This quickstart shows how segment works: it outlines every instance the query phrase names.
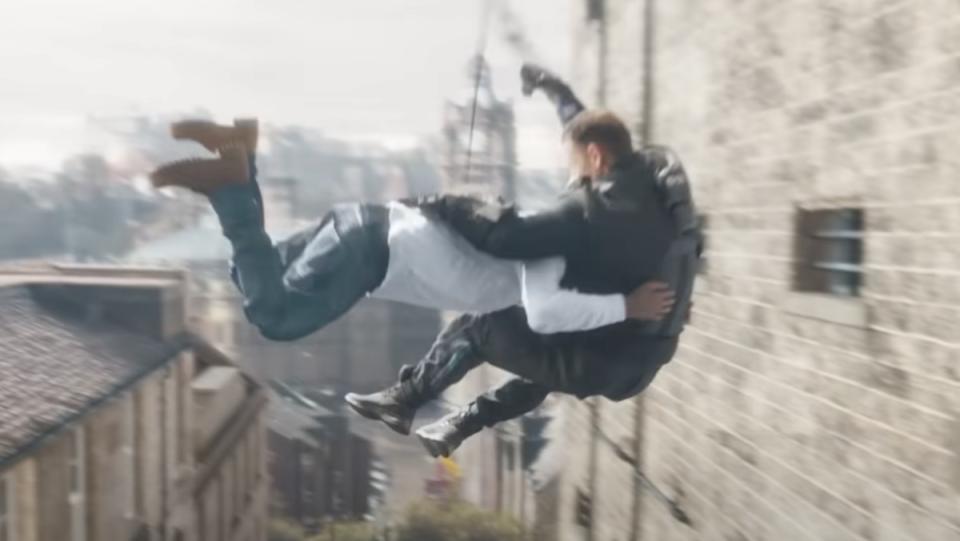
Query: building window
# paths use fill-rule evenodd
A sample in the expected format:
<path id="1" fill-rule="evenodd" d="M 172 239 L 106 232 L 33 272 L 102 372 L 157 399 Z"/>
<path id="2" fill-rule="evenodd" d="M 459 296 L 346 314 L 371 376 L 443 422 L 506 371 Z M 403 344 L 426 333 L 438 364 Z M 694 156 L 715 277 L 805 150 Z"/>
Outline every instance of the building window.
<path id="1" fill-rule="evenodd" d="M 515 446 L 509 442 L 505 442 L 503 448 L 505 458 L 504 463 L 506 471 L 512 472 L 515 468 Z"/>
<path id="2" fill-rule="evenodd" d="M 190 450 L 189 446 L 190 442 L 188 429 L 189 425 L 188 418 L 189 414 L 188 403 L 191 396 L 191 385 L 193 361 L 192 357 L 184 356 L 176 366 L 175 379 L 175 394 L 177 402 L 177 461 L 179 465 L 188 465 Z"/>
<path id="3" fill-rule="evenodd" d="M 484 154 L 488 151 L 490 144 L 490 138 L 488 134 L 481 129 L 475 128 L 472 133 L 468 126 L 460 132 L 459 141 L 461 148 L 466 149 L 470 149 L 475 155 L 480 154 Z"/>
<path id="4" fill-rule="evenodd" d="M 578 488 L 576 491 L 576 496 L 574 502 L 575 507 L 574 512 L 574 520 L 577 525 L 587 528 L 591 528 L 592 522 L 592 498 L 583 490 Z"/>
<path id="5" fill-rule="evenodd" d="M 86 541 L 86 502 L 85 498 L 86 488 L 86 467 L 85 436 L 84 429 L 80 427 L 73 430 L 69 437 L 69 460 L 68 465 L 70 473 L 70 492 L 68 498 L 71 515 L 71 541 Z"/>
<path id="6" fill-rule="evenodd" d="M 826 210 L 799 210 L 796 219 L 796 233 L 794 286 L 797 291 L 823 293 L 849 297 L 859 296 L 863 277 L 863 210 L 846 208 Z"/>
<path id="7" fill-rule="evenodd" d="M 14 520 L 16 516 L 15 509 L 15 499 L 14 480 L 11 474 L 0 476 L 0 541 L 15 541 L 17 537 L 16 526 Z"/>
<path id="8" fill-rule="evenodd" d="M 605 0 L 587 0 L 587 21 L 602 21 L 605 16 Z"/>
<path id="9" fill-rule="evenodd" d="M 139 473 L 137 465 L 137 400 L 135 395 L 131 393 L 126 399 L 124 410 L 124 442 L 122 452 L 128 474 L 127 478 L 125 503 L 126 507 L 125 514 L 127 519 L 132 520 L 137 517 L 139 493 L 138 487 Z"/>

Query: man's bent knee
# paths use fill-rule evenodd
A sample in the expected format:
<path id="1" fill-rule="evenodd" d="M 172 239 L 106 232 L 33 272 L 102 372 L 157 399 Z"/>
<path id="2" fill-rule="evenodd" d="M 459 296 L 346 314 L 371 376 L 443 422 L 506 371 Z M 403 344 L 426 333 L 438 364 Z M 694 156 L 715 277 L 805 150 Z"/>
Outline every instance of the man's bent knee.
<path id="1" fill-rule="evenodd" d="M 303 326 L 291 325 L 290 319 L 281 314 L 256 312 L 249 310 L 245 310 L 248 321 L 258 329 L 261 335 L 269 340 L 274 341 L 285 342 L 294 341 L 304 337 L 310 333 L 299 327 Z"/>
<path id="2" fill-rule="evenodd" d="M 296 333 L 284 328 L 266 326 L 262 325 L 258 325 L 257 327 L 263 337 L 271 341 L 284 342 L 292 342 L 304 337 L 308 333 Z"/>

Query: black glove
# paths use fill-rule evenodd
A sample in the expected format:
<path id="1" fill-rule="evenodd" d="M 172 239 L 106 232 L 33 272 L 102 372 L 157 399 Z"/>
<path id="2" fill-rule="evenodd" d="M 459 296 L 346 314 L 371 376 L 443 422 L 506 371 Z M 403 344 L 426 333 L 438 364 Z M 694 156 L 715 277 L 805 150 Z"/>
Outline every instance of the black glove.
<path id="1" fill-rule="evenodd" d="M 528 97 L 536 90 L 540 88 L 555 106 L 562 123 L 565 126 L 578 114 L 585 109 L 584 105 L 580 102 L 571 89 L 563 80 L 548 70 L 536 64 L 524 63 L 520 73 L 523 94 Z"/>

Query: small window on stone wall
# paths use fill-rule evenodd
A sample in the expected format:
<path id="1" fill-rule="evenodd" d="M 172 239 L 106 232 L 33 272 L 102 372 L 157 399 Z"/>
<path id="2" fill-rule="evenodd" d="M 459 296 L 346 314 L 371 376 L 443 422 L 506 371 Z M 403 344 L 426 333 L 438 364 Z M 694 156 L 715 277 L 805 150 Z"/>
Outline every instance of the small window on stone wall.
<path id="1" fill-rule="evenodd" d="M 87 516 L 86 493 L 87 482 L 86 461 L 86 435 L 83 427 L 78 427 L 68 435 L 69 449 L 68 465 L 70 474 L 70 490 L 67 496 L 70 512 L 70 541 L 87 541 Z"/>
<path id="2" fill-rule="evenodd" d="M 824 293 L 849 297 L 859 297 L 863 276 L 863 213 L 861 209 L 846 208 L 825 210 L 798 210 L 795 222 L 794 289 L 803 292 Z"/>
<path id="3" fill-rule="evenodd" d="M 587 21 L 602 21 L 604 18 L 605 5 L 605 0 L 587 0 Z"/>
<path id="4" fill-rule="evenodd" d="M 576 492 L 574 515 L 575 523 L 580 526 L 587 528 L 591 528 L 592 518 L 592 498 L 585 492 L 578 488 Z"/>

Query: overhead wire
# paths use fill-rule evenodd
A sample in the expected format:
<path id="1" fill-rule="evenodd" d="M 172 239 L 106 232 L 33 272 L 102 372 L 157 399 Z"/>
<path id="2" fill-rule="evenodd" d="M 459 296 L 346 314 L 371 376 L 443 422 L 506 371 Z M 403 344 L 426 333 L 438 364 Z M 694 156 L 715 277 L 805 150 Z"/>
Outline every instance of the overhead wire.
<path id="1" fill-rule="evenodd" d="M 474 68 L 473 97 L 472 101 L 466 153 L 466 161 L 464 169 L 463 182 L 469 182 L 472 166 L 474 137 L 475 133 L 479 94 L 485 66 L 485 55 L 493 6 L 492 0 L 483 0 L 482 17 L 475 50 L 474 60 L 475 64 Z"/>

